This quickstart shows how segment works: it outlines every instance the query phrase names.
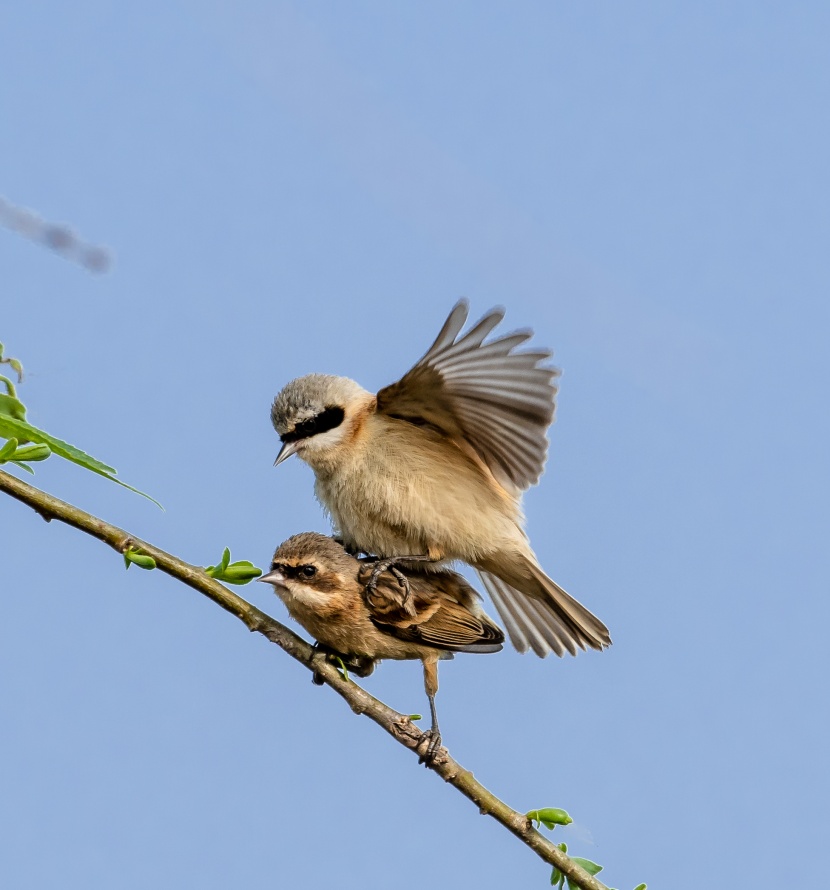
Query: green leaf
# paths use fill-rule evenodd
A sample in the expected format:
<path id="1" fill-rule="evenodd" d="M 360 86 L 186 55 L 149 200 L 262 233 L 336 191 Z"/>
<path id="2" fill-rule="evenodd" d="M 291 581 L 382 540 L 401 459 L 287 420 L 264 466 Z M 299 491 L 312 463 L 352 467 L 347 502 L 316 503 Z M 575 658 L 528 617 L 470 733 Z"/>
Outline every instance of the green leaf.
<path id="1" fill-rule="evenodd" d="M 143 569 L 150 570 L 156 568 L 156 563 L 153 557 L 136 550 L 130 549 L 123 553 L 126 568 L 129 569 L 130 564 L 134 564 Z"/>
<path id="2" fill-rule="evenodd" d="M 599 865 L 593 861 L 579 857 L 572 857 L 572 861 L 576 862 L 587 872 L 592 875 L 596 875 L 603 870 L 603 866 Z"/>
<path id="3" fill-rule="evenodd" d="M 7 436 L 15 435 L 22 440 L 45 444 L 49 445 L 55 453 L 92 471 L 104 475 L 115 474 L 116 470 L 73 446 L 21 420 L 0 415 L 0 434 Z"/>
<path id="4" fill-rule="evenodd" d="M 4 347 L 2 343 L 0 343 L 0 363 L 8 363 L 18 375 L 18 380 L 21 381 L 23 376 L 23 367 L 19 360 L 12 358 L 4 358 Z"/>
<path id="5" fill-rule="evenodd" d="M 28 441 L 48 445 L 55 454 L 108 479 L 150 500 L 162 509 L 161 504 L 149 495 L 116 478 L 116 470 L 75 447 L 19 419 L 0 413 L 0 436 L 7 438 L 16 437 L 23 441 Z"/>
<path id="6" fill-rule="evenodd" d="M 18 446 L 18 440 L 15 438 L 10 438 L 0 449 L 0 462 L 5 462 L 11 459 L 11 455 L 14 453 Z"/>
<path id="7" fill-rule="evenodd" d="M 230 562 L 230 557 L 231 555 L 230 550 L 227 546 L 223 552 L 222 558 L 219 566 L 221 571 L 224 571 L 228 566 Z"/>
<path id="8" fill-rule="evenodd" d="M 10 461 L 20 468 L 28 472 L 33 475 L 35 475 L 34 471 L 27 463 L 14 460 Z"/>
<path id="9" fill-rule="evenodd" d="M 552 886 L 558 886 L 561 888 L 564 883 L 565 877 L 564 875 L 558 868 L 554 867 L 551 874 L 550 882 Z"/>
<path id="10" fill-rule="evenodd" d="M 0 414 L 9 416 L 18 420 L 25 421 L 26 413 L 26 409 L 22 402 L 12 394 L 0 393 Z M 0 377 L 1 380 L 7 381 L 7 378 Z"/>
<path id="11" fill-rule="evenodd" d="M 412 721 L 418 721 L 422 719 L 422 715 L 420 714 L 411 714 L 407 715 L 408 719 Z"/>
<path id="12" fill-rule="evenodd" d="M 334 661 L 338 664 L 345 682 L 350 682 L 349 677 L 348 671 L 344 662 L 342 658 L 337 655 L 333 655 L 332 657 Z"/>
<path id="13" fill-rule="evenodd" d="M 647 885 L 646 883 L 642 883 L 633 889 L 636 890 L 647 890 Z"/>

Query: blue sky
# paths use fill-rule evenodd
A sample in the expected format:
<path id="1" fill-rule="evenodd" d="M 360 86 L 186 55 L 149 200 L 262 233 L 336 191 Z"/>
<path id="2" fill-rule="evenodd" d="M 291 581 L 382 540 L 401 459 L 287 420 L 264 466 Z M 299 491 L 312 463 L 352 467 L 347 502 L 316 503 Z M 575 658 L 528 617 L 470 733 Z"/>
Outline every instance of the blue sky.
<path id="1" fill-rule="evenodd" d="M 459 658 L 443 667 L 439 706 L 446 743 L 459 760 L 514 807 L 565 806 L 577 822 L 559 833 L 573 852 L 602 862 L 610 885 L 699 888 L 708 862 L 725 886 L 772 886 L 778 857 L 792 883 L 810 879 L 830 826 L 827 813 L 828 423 L 824 376 L 828 323 L 830 13 L 825 4 L 323 3 L 28 3 L 4 10 L 0 30 L 0 195 L 113 251 L 112 271 L 97 276 L 13 232 L 0 228 L 0 338 L 30 373 L 21 391 L 32 421 L 117 466 L 122 478 L 156 495 L 167 511 L 54 459 L 38 466 L 36 484 L 200 565 L 217 561 L 223 547 L 265 566 L 276 543 L 299 530 L 326 529 L 307 468 L 295 460 L 275 470 L 269 400 L 288 379 L 313 370 L 346 374 L 375 389 L 397 378 L 421 355 L 459 295 L 470 298 L 476 318 L 496 303 L 507 307 L 506 328 L 532 326 L 564 371 L 546 475 L 525 499 L 529 533 L 545 569 L 609 624 L 613 649 L 562 661 L 515 654 Z M 165 576 L 130 570 L 98 543 L 0 498 L 3 616 L 0 626 L 0 825 L 3 886 L 37 888 L 229 887 L 309 881 L 351 887 L 547 886 L 547 867 L 463 800 L 266 642 Z M 365 685 L 402 712 L 425 710 L 419 665 L 386 663 Z M 263 584 L 243 592 L 278 618 L 285 612 Z"/>

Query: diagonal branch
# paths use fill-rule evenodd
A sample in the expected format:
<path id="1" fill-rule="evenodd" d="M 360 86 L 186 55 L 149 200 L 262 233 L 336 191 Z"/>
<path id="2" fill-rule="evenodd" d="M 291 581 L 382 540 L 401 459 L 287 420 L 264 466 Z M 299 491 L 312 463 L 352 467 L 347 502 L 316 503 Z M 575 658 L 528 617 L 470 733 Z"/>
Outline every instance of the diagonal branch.
<path id="1" fill-rule="evenodd" d="M 417 751 L 423 740 L 423 733 L 404 715 L 398 713 L 351 681 L 343 678 L 337 668 L 328 662 L 323 655 L 289 629 L 207 575 L 202 568 L 188 564 L 172 555 L 74 506 L 49 495 L 5 472 L 0 470 L 0 489 L 33 509 L 47 521 L 57 519 L 100 540 L 121 554 L 130 549 L 138 549 L 152 557 L 160 570 L 198 591 L 238 618 L 251 630 L 262 634 L 315 673 L 347 702 L 355 713 L 367 716 L 405 747 Z M 513 809 L 496 797 L 444 750 L 440 753 L 430 767 L 477 806 L 481 814 L 492 816 L 546 862 L 556 867 L 570 879 L 571 884 L 587 890 L 607 890 L 604 884 L 588 873 L 534 828 L 525 815 Z"/>

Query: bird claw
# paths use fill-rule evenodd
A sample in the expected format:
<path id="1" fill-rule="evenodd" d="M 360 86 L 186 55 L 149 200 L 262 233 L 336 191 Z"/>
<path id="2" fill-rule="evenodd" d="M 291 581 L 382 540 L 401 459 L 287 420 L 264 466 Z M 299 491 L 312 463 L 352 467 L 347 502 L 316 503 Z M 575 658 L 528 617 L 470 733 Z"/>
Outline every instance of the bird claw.
<path id="1" fill-rule="evenodd" d="M 404 592 L 402 607 L 412 618 L 417 615 L 409 581 L 405 574 L 398 568 L 396 564 L 414 560 L 422 560 L 424 557 L 411 557 L 403 556 L 376 560 L 371 572 L 366 588 L 369 593 L 373 593 L 376 589 L 379 577 L 386 571 L 390 572 Z"/>
<path id="2" fill-rule="evenodd" d="M 427 745 L 425 750 L 419 754 L 419 764 L 423 764 L 428 768 L 434 765 L 441 747 L 441 733 L 436 729 L 431 729 L 423 732 L 421 739 L 418 746 L 420 748 L 423 744 L 424 740 L 427 740 Z"/>
<path id="3" fill-rule="evenodd" d="M 314 660 L 317 653 L 326 651 L 325 648 L 318 642 L 316 640 L 312 646 L 312 655 L 310 661 L 310 665 L 313 665 Z M 321 674 L 316 670 L 312 669 L 312 684 L 316 686 L 320 686 L 324 685 L 324 680 Z"/>
<path id="4" fill-rule="evenodd" d="M 389 571 L 396 579 L 399 586 L 404 590 L 403 608 L 411 617 L 415 617 L 417 613 L 415 608 L 409 581 L 404 573 L 394 566 L 389 566 Z"/>
<path id="5" fill-rule="evenodd" d="M 340 653 L 329 647 L 317 642 L 313 643 L 310 664 L 313 668 L 314 659 L 319 654 L 323 655 L 327 662 L 338 667 L 344 679 L 348 681 L 348 674 L 353 673 L 357 676 L 363 678 L 370 676 L 373 672 L 376 665 L 376 659 L 366 656 Z M 325 684 L 322 676 L 317 670 L 312 670 L 312 683 L 319 686 Z"/>

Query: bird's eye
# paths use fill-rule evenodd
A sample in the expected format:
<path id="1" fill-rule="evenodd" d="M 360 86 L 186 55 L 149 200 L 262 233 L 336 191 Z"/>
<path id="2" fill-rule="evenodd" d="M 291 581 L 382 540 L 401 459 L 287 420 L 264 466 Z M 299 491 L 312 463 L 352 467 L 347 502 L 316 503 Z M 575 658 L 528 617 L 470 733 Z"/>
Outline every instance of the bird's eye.
<path id="1" fill-rule="evenodd" d="M 316 567 L 312 565 L 304 565 L 300 567 L 301 574 L 306 578 L 310 578 L 315 576 L 317 571 Z"/>

